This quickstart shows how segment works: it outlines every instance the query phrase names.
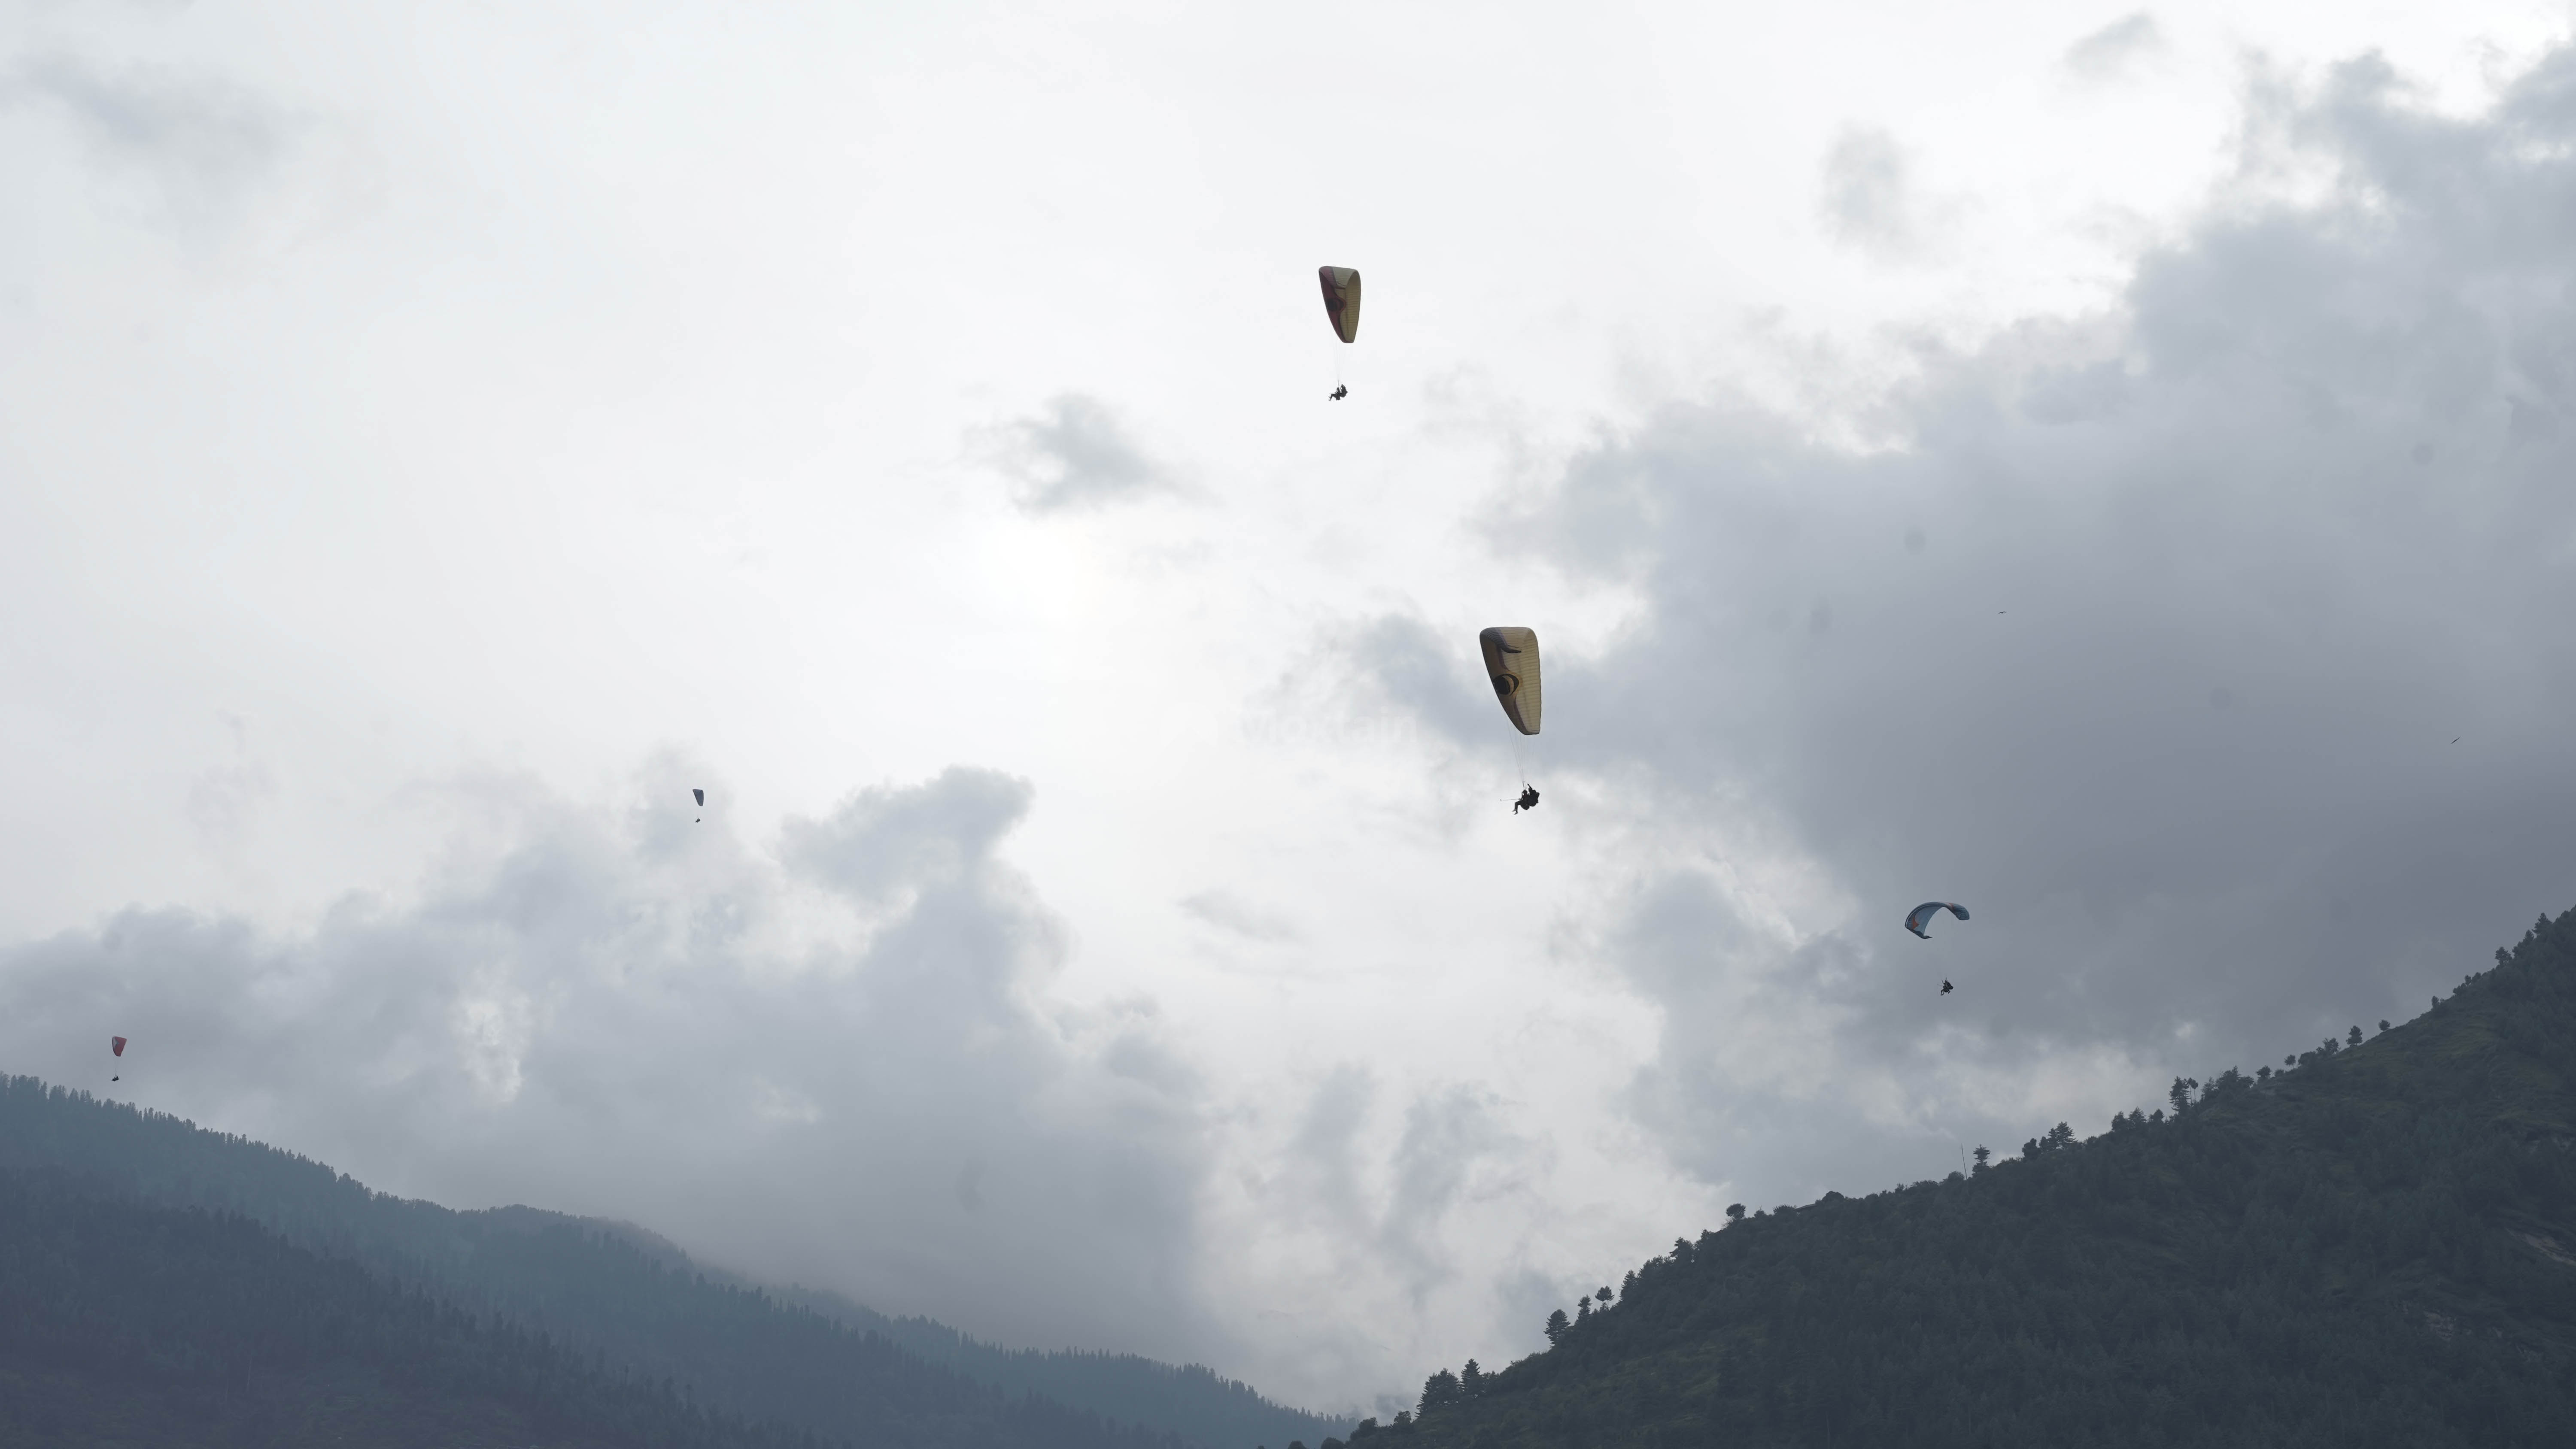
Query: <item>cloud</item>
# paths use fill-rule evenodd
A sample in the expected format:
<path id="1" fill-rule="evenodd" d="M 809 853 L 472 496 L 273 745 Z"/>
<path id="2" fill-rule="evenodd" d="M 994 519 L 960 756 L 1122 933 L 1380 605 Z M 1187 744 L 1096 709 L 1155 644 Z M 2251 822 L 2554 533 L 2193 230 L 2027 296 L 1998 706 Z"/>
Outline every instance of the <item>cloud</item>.
<path id="1" fill-rule="evenodd" d="M 1241 1258 L 1267 1260 L 1265 1277 L 1327 1286 L 1339 1312 L 1321 1314 L 1296 1347 L 1307 1377 L 1326 1395 L 1383 1382 L 1390 1353 L 1407 1362 L 1459 1353 L 1455 1339 L 1428 1335 L 1431 1324 L 1463 1318 L 1478 1322 L 1480 1335 L 1525 1348 L 1534 1341 L 1549 1301 L 1569 1293 L 1565 1277 L 1532 1266 L 1559 1257 L 1530 1220 L 1555 1216 L 1540 1201 L 1539 1180 L 1554 1164 L 1550 1144 L 1515 1129 L 1514 1105 L 1473 1084 L 1434 1080 L 1391 1089 L 1370 1066 L 1345 1061 L 1317 1072 L 1275 1157 L 1278 1177 L 1266 1187 L 1261 1239 L 1245 1245 Z M 1360 1411 L 1385 1415 L 1412 1402 L 1410 1393 L 1377 1396 Z M 1251 1291 L 1267 1296 L 1281 1291 L 1275 1281 Z M 1490 1332 L 1497 1315 L 1508 1327 Z"/>
<path id="2" fill-rule="evenodd" d="M 57 54 L 25 60 L 0 82 L 0 109 L 38 104 L 65 118 L 90 154 L 109 168 L 148 177 L 164 211 L 176 221 L 198 222 L 224 211 L 239 195 L 274 173 L 302 127 L 298 118 L 258 95 L 220 81 L 137 68 L 110 73 L 76 56 Z"/>
<path id="3" fill-rule="evenodd" d="M 1888 131 L 1855 127 L 1844 130 L 1824 160 L 1822 210 L 1829 228 L 1837 239 L 1882 260 L 1899 260 L 1913 253 L 1921 245 L 1924 220 L 1912 181 L 1909 160 Z"/>
<path id="4" fill-rule="evenodd" d="M 1327 658 L 1314 666 L 1353 686 L 1344 703 L 1359 717 L 1420 720 L 1437 736 L 1462 744 L 1482 741 L 1490 732 L 1481 730 L 1493 708 L 1477 696 L 1491 691 L 1480 670 L 1468 665 L 1472 640 L 1453 646 L 1422 621 L 1407 614 L 1391 613 L 1355 625 L 1326 646 Z"/>
<path id="5" fill-rule="evenodd" d="M 1109 406 L 1081 393 L 1064 393 L 1050 400 L 1037 415 L 1011 422 L 984 435 L 994 461 L 1013 479 L 1013 502 L 1024 511 L 1041 514 L 1094 507 L 1154 494 L 1180 491 L 1178 481 L 1143 450 Z"/>
<path id="6" fill-rule="evenodd" d="M 1185 913 L 1209 925 L 1247 940 L 1262 943 L 1294 943 L 1304 940 L 1305 934 L 1292 920 L 1261 908 L 1223 890 L 1208 890 L 1186 897 L 1178 904 Z"/>
<path id="7" fill-rule="evenodd" d="M 2166 42 L 2159 24 L 2149 12 L 2138 11 L 2102 27 L 2071 44 L 2060 63 L 2071 73 L 2082 80 L 2097 82 L 2119 78 L 2137 62 L 2166 49 Z"/>
<path id="8" fill-rule="evenodd" d="M 2349 63 L 2295 107 L 2288 130 L 2338 181 L 2306 202 L 2227 196 L 2180 242 L 2143 260 L 2115 315 L 2023 323 L 1975 352 L 1927 354 L 1919 378 L 1884 403 L 1902 446 L 1863 455 L 1814 442 L 1815 430 L 1722 397 L 1673 408 L 1575 458 L 1537 504 L 1497 519 L 1504 546 L 1643 605 L 1599 655 L 1550 658 L 1551 694 L 1587 700 L 1583 729 L 1551 731 L 1554 768 L 1597 776 L 1628 822 L 1589 927 L 1613 968 L 1666 1012 L 1661 1051 L 1630 1103 L 1699 1174 L 1854 1187 L 1919 1175 L 1970 1132 L 2014 1142 L 2049 1123 L 2151 1099 L 2161 1075 L 2269 1060 L 2350 1022 L 2405 1014 L 2529 918 L 2576 895 L 2576 650 L 2576 460 L 2562 422 L 2576 390 L 2576 55 L 2558 54 L 2473 122 L 2418 113 L 2378 62 Z M 1372 622 L 1389 699 L 1464 748 L 1454 703 L 1434 700 L 1419 623 Z M 1934 896 L 1968 903 L 1976 917 L 1920 942 L 1898 929 L 1905 908 Z"/>
<path id="9" fill-rule="evenodd" d="M 1293 1185 L 1311 1219 L 1325 1227 L 1342 1273 L 1393 1287 L 1418 1312 L 1426 1295 L 1456 1275 L 1454 1250 L 1439 1233 L 1444 1219 L 1468 1200 L 1503 1189 L 1519 1166 L 1515 1158 L 1530 1145 L 1509 1130 L 1490 1093 L 1456 1083 L 1426 1087 L 1405 1101 L 1402 1131 L 1382 1161 L 1373 1161 L 1366 1131 L 1379 1095 L 1378 1083 L 1366 1067 L 1345 1063 L 1324 1074 L 1309 1097 L 1302 1119 L 1286 1150 Z"/>
<path id="10" fill-rule="evenodd" d="M 920 785 L 863 789 L 820 818 L 788 822 L 774 862 L 681 810 L 619 813 L 574 806 L 520 781 L 481 784 L 512 820 L 504 844 L 460 859 L 409 906 L 350 898 L 302 934 L 268 935 L 239 920 L 178 910 L 128 910 L 99 926 L 0 951 L 0 1047 L 12 1069 L 103 1090 L 105 1035 L 132 1037 L 123 1086 L 148 1104 L 296 1147 L 383 1187 L 465 1205 L 508 1200 L 643 1221 L 716 1262 L 775 1279 L 839 1288 L 890 1312 L 926 1312 L 1011 1342 L 1091 1345 L 1203 1358 L 1224 1345 L 1193 1299 L 1194 1189 L 1205 1170 L 1199 1083 L 1162 1041 L 1149 1007 L 1070 1009 L 1046 995 L 1064 952 L 1062 932 L 1023 878 L 993 854 L 1032 801 L 1026 782 L 961 766 Z"/>
<path id="11" fill-rule="evenodd" d="M 1508 1192 L 1518 1176 L 1521 1157 L 1530 1144 L 1507 1128 L 1495 1097 L 1474 1087 L 1454 1085 L 1423 1094 L 1411 1103 L 1393 1162 L 1393 1191 L 1378 1232 L 1386 1257 L 1403 1268 L 1405 1286 L 1418 1309 L 1427 1293 L 1458 1271 L 1452 1251 L 1442 1240 L 1441 1226 L 1451 1213 L 1473 1197 Z"/>

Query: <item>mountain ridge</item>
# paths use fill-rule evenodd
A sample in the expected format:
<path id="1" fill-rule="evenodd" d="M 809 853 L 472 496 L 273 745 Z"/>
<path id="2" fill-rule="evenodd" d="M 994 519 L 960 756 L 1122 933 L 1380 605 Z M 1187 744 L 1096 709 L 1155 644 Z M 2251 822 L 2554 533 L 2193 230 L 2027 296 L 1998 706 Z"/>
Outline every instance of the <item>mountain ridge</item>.
<path id="1" fill-rule="evenodd" d="M 1975 1173 L 1742 1217 L 1639 1266 L 1602 1310 L 1551 1319 L 1549 1348 L 1498 1371 L 1436 1372 L 1413 1411 L 1353 1430 L 1353 1446 L 1812 1445 L 2538 1445 L 2565 1442 L 2576 1416 L 2576 910 L 2535 927 L 2424 1014 L 2364 1043 L 2359 1026 L 2284 1063 L 2173 1084 L 2171 1110 L 2122 1112 L 2106 1133 L 2078 1141 L 2065 1123 Z"/>
<path id="2" fill-rule="evenodd" d="M 1198 1366 L 1178 1368 L 1129 1355 L 1068 1355 L 998 1349 L 928 1320 L 895 1320 L 836 1295 L 771 1287 L 698 1264 L 674 1243 L 637 1225 L 518 1206 L 464 1211 L 374 1192 L 356 1179 L 289 1151 L 24 1077 L 0 1078 L 0 1171 L 52 1173 L 58 1184 L 94 1197 L 241 1215 L 322 1258 L 355 1261 L 379 1276 L 475 1314 L 554 1334 L 617 1369 L 689 1387 L 718 1409 L 866 1442 L 976 1442 L 898 1433 L 907 1414 L 944 1422 L 934 1404 L 952 1401 L 990 1419 L 986 1390 L 1014 1400 L 1013 1414 L 1053 1425 L 1035 1440 L 994 1422 L 990 1442 L 1236 1448 L 1326 1437 L 1350 1423 L 1289 1409 Z M 841 1381 L 854 1376 L 877 1387 L 855 1398 Z"/>

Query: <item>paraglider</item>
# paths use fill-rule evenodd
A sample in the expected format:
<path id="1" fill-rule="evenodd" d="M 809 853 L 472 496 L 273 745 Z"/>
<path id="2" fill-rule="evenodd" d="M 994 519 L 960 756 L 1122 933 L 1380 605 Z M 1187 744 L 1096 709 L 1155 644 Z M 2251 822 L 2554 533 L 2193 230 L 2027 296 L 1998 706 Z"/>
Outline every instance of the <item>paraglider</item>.
<path id="1" fill-rule="evenodd" d="M 1482 629 L 1478 640 L 1489 678 L 1507 718 L 1523 735 L 1534 736 L 1540 733 L 1542 698 L 1538 649 L 1534 631 L 1525 627 L 1501 626 Z M 1523 774 L 1523 790 L 1513 806 L 1515 816 L 1536 806 L 1540 795 Z"/>
<path id="2" fill-rule="evenodd" d="M 1319 268 L 1319 277 L 1328 318 L 1339 340 L 1345 344 L 1355 343 L 1361 302 L 1361 282 L 1359 273 L 1355 269 L 1327 265 Z"/>
<path id="3" fill-rule="evenodd" d="M 111 1048 L 112 1056 L 120 1059 L 127 1044 L 127 1038 L 120 1036 L 111 1036 Z M 121 1075 L 112 1075 L 111 1082 L 121 1080 Z"/>
<path id="4" fill-rule="evenodd" d="M 692 792 L 698 807 L 703 808 L 705 793 L 702 788 L 693 788 Z M 698 818 L 698 823 L 702 823 L 702 816 Z"/>
<path id="5" fill-rule="evenodd" d="M 1340 343 L 1347 344 L 1355 343 L 1361 300 L 1361 282 L 1357 270 L 1342 267 L 1324 266 L 1319 268 L 1319 278 L 1328 319 Z M 1340 378 L 1340 364 L 1336 354 L 1336 387 L 1328 396 L 1328 400 L 1338 401 L 1348 397 L 1348 387 Z"/>
<path id="6" fill-rule="evenodd" d="M 1969 913 L 1964 907 L 1954 903 L 1932 901 L 1916 906 L 1905 918 L 1905 928 L 1919 937 L 1928 939 L 1927 923 L 1941 910 L 1949 910 L 1958 920 L 1965 921 L 1969 919 Z"/>
<path id="7" fill-rule="evenodd" d="M 1480 648 L 1492 683 L 1506 716 L 1522 734 L 1534 736 L 1540 733 L 1542 699 L 1539 654 L 1533 629 L 1509 626 L 1485 628 L 1479 635 Z"/>

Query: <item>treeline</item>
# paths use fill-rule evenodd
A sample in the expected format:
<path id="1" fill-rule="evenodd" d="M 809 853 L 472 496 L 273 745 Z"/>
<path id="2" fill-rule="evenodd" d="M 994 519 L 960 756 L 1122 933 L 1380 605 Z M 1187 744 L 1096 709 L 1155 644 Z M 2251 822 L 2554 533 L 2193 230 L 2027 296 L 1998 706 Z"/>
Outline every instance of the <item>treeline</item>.
<path id="1" fill-rule="evenodd" d="M 1501 1370 L 1434 1373 L 1414 1410 L 1352 1432 L 1353 1448 L 1731 1444 L 2440 1446 L 2559 1445 L 2576 1425 L 2576 911 L 2535 929 L 2424 1016 L 2364 1043 L 2359 1027 L 2271 1068 L 2175 1082 L 2167 1108 L 2119 1114 L 2105 1134 L 2080 1142 L 2064 1124 L 2024 1144 L 2021 1157 L 1870 1196 L 1753 1213 L 1686 1241 L 1549 1320 L 1550 1349 Z"/>

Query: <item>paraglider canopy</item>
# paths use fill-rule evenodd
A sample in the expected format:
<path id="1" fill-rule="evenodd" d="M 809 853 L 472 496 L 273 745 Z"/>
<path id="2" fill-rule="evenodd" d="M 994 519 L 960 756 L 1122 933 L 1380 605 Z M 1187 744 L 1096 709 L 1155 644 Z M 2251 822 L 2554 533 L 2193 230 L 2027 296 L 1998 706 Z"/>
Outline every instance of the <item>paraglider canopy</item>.
<path id="1" fill-rule="evenodd" d="M 1356 269 L 1328 266 L 1319 267 L 1319 277 L 1328 317 L 1339 340 L 1346 344 L 1355 342 L 1361 303 L 1361 281 Z"/>
<path id="2" fill-rule="evenodd" d="M 1485 665 L 1499 700 L 1509 720 L 1525 735 L 1540 734 L 1542 701 L 1539 654 L 1534 631 L 1524 627 L 1503 626 L 1483 629 L 1478 637 Z"/>
<path id="3" fill-rule="evenodd" d="M 111 1043 L 112 1055 L 120 1058 L 127 1044 L 127 1038 L 120 1036 L 111 1036 Z"/>
<path id="4" fill-rule="evenodd" d="M 1934 901 L 1918 905 L 1906 917 L 1905 928 L 1919 937 L 1928 939 L 1927 923 L 1941 910 L 1949 910 L 1958 920 L 1965 921 L 1969 919 L 1969 913 L 1964 907 L 1954 903 Z"/>
<path id="5" fill-rule="evenodd" d="M 704 803 L 704 797 L 705 793 L 702 788 L 693 788 L 692 792 L 696 804 L 702 807 Z"/>

